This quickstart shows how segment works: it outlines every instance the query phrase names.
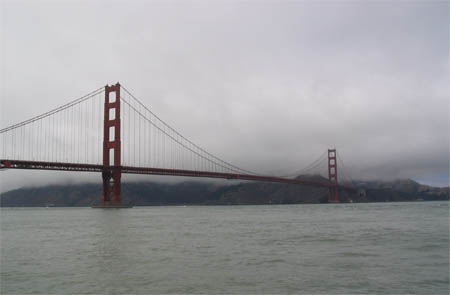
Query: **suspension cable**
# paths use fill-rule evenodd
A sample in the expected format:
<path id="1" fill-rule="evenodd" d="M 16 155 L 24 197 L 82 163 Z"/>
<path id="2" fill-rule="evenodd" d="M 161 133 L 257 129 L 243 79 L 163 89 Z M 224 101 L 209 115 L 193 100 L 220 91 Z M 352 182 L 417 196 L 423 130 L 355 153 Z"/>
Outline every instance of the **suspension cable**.
<path id="1" fill-rule="evenodd" d="M 244 172 L 248 174 L 258 175 L 257 173 L 250 171 L 242 169 L 223 160 L 211 154 L 200 147 L 182 135 L 177 131 L 161 119 L 149 109 L 138 99 L 129 91 L 122 85 L 121 86 L 129 95 L 131 97 L 135 100 L 150 113 L 164 125 L 170 130 L 179 136 L 186 141 L 194 146 L 202 152 L 224 164 L 227 166 L 232 167 L 238 171 Z"/>
<path id="2" fill-rule="evenodd" d="M 105 88 L 101 87 L 83 96 L 63 105 L 53 109 L 49 111 L 39 115 L 27 120 L 21 122 L 2 129 L 0 130 L 0 134 L 17 128 L 34 122 L 41 119 L 45 118 L 68 108 L 72 106 L 80 103 L 88 99 L 89 99 L 95 95 L 102 92 Z"/>

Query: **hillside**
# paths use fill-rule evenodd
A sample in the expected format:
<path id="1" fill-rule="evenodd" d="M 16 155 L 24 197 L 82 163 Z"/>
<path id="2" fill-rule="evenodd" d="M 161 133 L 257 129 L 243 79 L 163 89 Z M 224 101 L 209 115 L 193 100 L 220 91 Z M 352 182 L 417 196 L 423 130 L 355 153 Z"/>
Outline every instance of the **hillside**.
<path id="1" fill-rule="evenodd" d="M 192 205 L 231 205 L 254 204 L 285 204 L 308 203 L 327 203 L 328 192 L 327 188 L 318 188 L 309 186 L 274 183 L 250 182 L 221 186 L 200 182 L 186 182 L 175 184 L 169 184 L 149 182 L 137 182 L 135 183 L 123 183 L 122 187 L 124 203 L 136 206 L 171 205 L 187 204 Z M 44 206 L 91 206 L 98 203 L 101 193 L 101 187 L 97 184 L 79 184 L 75 185 L 54 185 L 42 187 L 24 188 L 13 190 L 0 195 L 0 203 L 1 207 Z M 340 202 L 371 202 L 433 200 L 449 200 L 449 188 L 439 188 L 423 185 L 411 180 L 398 180 L 389 182 L 374 181 L 366 182 L 357 182 L 354 191 L 340 191 Z M 301 179 L 312 179 L 319 180 L 320 176 L 302 176 Z"/>

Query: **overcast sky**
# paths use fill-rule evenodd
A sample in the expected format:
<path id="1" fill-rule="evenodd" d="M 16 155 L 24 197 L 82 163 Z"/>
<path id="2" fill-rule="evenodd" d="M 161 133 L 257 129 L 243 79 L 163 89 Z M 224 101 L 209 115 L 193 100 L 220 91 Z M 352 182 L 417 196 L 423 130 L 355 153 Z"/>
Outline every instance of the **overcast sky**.
<path id="1" fill-rule="evenodd" d="M 1 128 L 49 110 L 100 87 L 118 81 L 130 90 L 157 114 L 181 133 L 212 153 L 241 167 L 266 173 L 299 170 L 330 147 L 336 147 L 353 178 L 412 178 L 426 184 L 447 186 L 449 179 L 449 5 L 447 1 L 371 1 L 284 2 L 280 1 L 182 1 L 178 2 L 126 1 L 1 1 L 1 41 Z M 0 174 L 3 190 L 27 184 L 81 180 L 91 176 L 100 181 L 100 175 L 89 176 L 62 172 L 4 171 Z"/>

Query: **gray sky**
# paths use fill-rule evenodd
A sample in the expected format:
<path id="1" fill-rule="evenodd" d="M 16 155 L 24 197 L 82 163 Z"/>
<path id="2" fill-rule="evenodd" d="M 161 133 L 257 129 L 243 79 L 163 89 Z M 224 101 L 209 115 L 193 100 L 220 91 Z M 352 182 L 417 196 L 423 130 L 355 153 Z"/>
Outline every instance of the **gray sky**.
<path id="1" fill-rule="evenodd" d="M 447 1 L 330 2 L 230 1 L 161 2 L 143 1 L 1 1 L 1 77 L 1 128 L 51 109 L 99 87 L 120 81 L 157 114 L 181 133 L 212 153 L 241 167 L 266 173 L 298 170 L 319 156 L 329 147 L 336 147 L 353 178 L 410 178 L 433 185 L 448 186 L 449 174 L 449 5 Z M 0 174 L 3 190 L 22 185 L 60 181 L 78 181 L 101 176 L 28 171 L 5 171 Z"/>

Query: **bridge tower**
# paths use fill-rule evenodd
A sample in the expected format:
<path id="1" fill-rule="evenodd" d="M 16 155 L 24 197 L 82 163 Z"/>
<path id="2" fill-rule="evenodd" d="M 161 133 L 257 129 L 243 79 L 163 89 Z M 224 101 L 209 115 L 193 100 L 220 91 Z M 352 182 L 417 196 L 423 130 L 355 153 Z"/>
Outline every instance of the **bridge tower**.
<path id="1" fill-rule="evenodd" d="M 331 203 L 339 203 L 338 182 L 337 162 L 336 160 L 337 156 L 336 153 L 336 149 L 328 149 L 328 171 L 329 181 L 334 185 L 329 188 L 329 195 L 328 202 Z"/>
<path id="2" fill-rule="evenodd" d="M 105 86 L 104 120 L 103 156 L 103 166 L 102 177 L 103 181 L 102 188 L 102 195 L 100 205 L 97 207 L 123 207 L 121 195 L 121 120 L 120 97 L 120 84 L 116 83 L 115 85 Z"/>

